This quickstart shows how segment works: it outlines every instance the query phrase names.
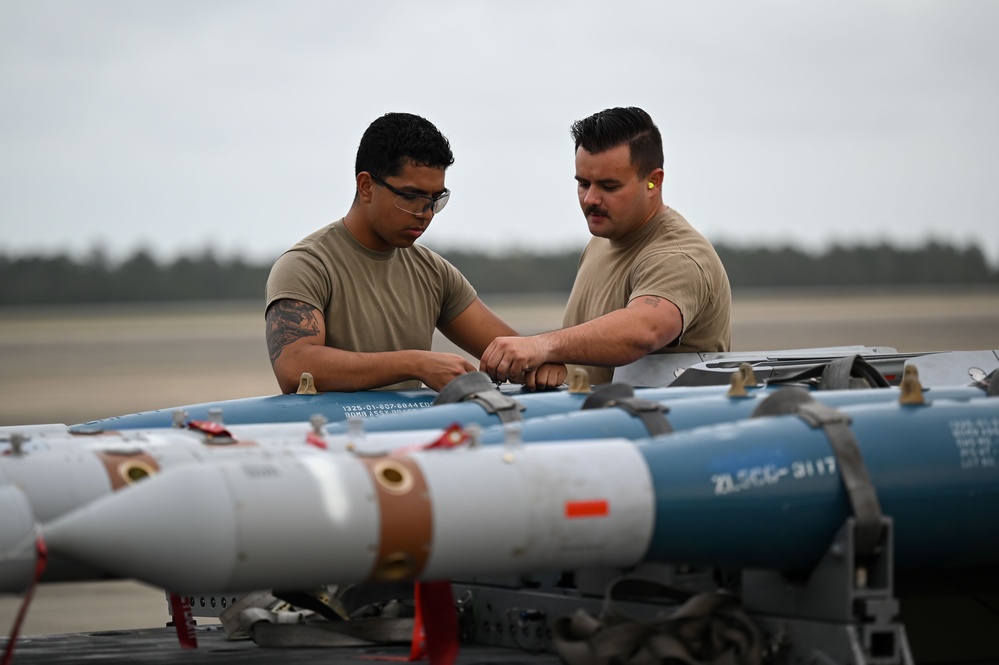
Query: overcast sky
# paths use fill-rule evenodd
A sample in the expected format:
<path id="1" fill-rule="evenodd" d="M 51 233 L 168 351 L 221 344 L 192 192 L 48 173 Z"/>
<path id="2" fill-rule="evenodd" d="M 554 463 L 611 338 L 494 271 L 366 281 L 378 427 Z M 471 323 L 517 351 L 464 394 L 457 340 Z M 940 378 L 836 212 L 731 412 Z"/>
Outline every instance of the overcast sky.
<path id="1" fill-rule="evenodd" d="M 268 261 L 301 237 L 347 212 L 353 193 L 353 161 L 360 134 L 374 118 L 388 111 L 408 111 L 429 117 L 450 139 L 457 160 L 446 176 L 454 195 L 423 240 L 436 249 L 580 248 L 589 236 L 576 200 L 569 124 L 606 107 L 636 105 L 647 109 L 663 132 L 666 156 L 665 200 L 712 240 L 747 245 L 787 243 L 815 251 L 832 242 L 920 244 L 930 237 L 962 246 L 976 244 L 999 266 L 999 2 L 987 0 L 643 1 L 384 1 L 4 0 L 0 8 L 0 253 L 71 251 L 82 256 L 98 245 L 117 258 L 145 246 L 164 259 L 212 246 L 219 255 Z"/>

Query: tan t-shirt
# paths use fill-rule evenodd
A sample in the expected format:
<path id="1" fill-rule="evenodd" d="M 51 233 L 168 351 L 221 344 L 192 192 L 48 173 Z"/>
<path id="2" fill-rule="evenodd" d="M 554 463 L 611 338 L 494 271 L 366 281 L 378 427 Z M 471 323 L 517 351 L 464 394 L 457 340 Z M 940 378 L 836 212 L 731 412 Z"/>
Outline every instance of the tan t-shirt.
<path id="1" fill-rule="evenodd" d="M 731 291 L 726 271 L 713 246 L 676 211 L 666 208 L 662 213 L 625 238 L 615 241 L 597 237 L 592 238 L 582 253 L 575 282 L 564 312 L 563 327 L 573 326 L 625 307 L 636 297 L 649 295 L 663 297 L 676 305 L 682 315 L 683 325 L 680 336 L 654 353 L 717 351 L 728 351 L 731 345 Z M 609 383 L 612 379 L 613 368 L 585 366 L 593 384 Z"/>
<path id="2" fill-rule="evenodd" d="M 327 346 L 357 352 L 377 352 L 399 350 L 430 350 L 435 328 L 452 320 L 472 303 L 476 296 L 475 290 L 458 270 L 435 252 L 419 244 L 406 249 L 377 252 L 364 247 L 348 232 L 341 219 L 308 236 L 278 258 L 271 270 L 266 287 L 266 308 L 279 299 L 300 300 L 323 312 L 325 317 Z M 420 388 L 420 381 L 412 380 L 383 387 L 389 389 Z"/>

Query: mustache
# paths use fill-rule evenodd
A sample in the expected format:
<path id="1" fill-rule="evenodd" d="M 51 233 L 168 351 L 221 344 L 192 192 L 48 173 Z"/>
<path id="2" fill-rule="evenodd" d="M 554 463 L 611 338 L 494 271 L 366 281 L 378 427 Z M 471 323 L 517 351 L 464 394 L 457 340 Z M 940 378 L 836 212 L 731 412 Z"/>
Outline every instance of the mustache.
<path id="1" fill-rule="evenodd" d="M 584 214 L 588 215 L 590 214 L 594 214 L 602 216 L 607 216 L 607 211 L 596 206 L 587 206 L 584 210 Z"/>

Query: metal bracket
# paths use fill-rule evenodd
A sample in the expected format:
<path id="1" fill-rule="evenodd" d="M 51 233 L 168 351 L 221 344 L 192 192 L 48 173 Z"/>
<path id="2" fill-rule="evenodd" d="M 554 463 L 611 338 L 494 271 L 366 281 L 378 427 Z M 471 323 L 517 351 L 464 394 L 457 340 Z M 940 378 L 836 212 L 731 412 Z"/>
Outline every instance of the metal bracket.
<path id="1" fill-rule="evenodd" d="M 803 578 L 773 570 L 743 570 L 741 589 L 744 607 L 772 635 L 782 635 L 781 651 L 788 661 L 845 662 L 861 665 L 911 665 L 913 660 L 904 626 L 894 621 L 900 608 L 893 589 L 893 533 L 891 517 L 881 518 L 881 539 L 875 555 L 861 556 L 856 549 L 857 521 L 851 516 L 840 529 L 820 563 Z M 819 653 L 827 660 L 814 660 Z"/>

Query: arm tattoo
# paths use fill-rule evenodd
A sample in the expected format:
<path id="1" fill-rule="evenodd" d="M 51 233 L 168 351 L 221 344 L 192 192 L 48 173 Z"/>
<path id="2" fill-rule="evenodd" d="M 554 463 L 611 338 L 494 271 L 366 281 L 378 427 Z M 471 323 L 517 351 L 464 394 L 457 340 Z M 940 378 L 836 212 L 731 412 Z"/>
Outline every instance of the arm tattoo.
<path id="1" fill-rule="evenodd" d="M 268 310 L 266 314 L 266 339 L 271 362 L 273 364 L 287 345 L 302 338 L 315 336 L 320 332 L 316 314 L 318 310 L 307 304 L 299 301 L 283 299 L 275 302 Z"/>
<path id="2" fill-rule="evenodd" d="M 660 304 L 661 298 L 654 296 L 646 296 L 645 301 L 646 304 L 654 308 L 658 308 Z"/>

